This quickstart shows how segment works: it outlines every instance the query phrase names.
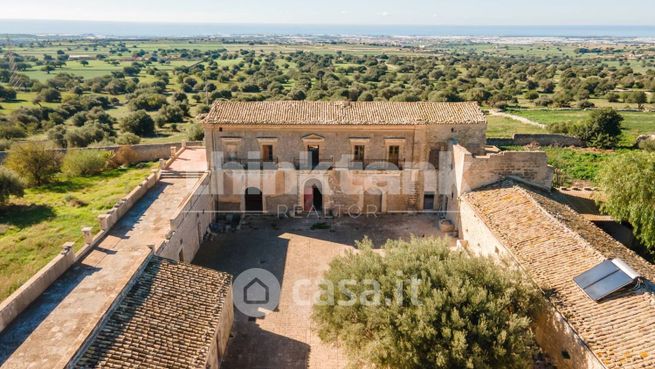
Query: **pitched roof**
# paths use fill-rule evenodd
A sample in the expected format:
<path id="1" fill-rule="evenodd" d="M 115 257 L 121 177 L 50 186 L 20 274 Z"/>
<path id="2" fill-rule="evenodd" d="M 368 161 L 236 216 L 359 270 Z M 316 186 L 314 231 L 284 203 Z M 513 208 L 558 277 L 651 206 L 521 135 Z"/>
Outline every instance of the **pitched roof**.
<path id="1" fill-rule="evenodd" d="M 655 281 L 655 267 L 629 249 L 620 244 L 572 209 L 554 200 L 550 194 L 509 181 L 503 181 L 463 195 L 462 199 L 473 207 L 477 214 L 508 249 L 542 290 L 551 292 L 549 299 L 607 368 L 655 368 L 655 300 L 651 293 L 632 293 L 605 300 L 599 303 L 593 301 L 574 283 L 573 278 L 606 259 L 620 258 L 648 280 Z"/>
<path id="2" fill-rule="evenodd" d="M 231 275 L 187 264 L 180 263 L 156 256 L 152 256 L 145 268 L 126 295 L 109 317 L 75 365 L 76 368 L 96 368 L 100 367 L 121 368 L 152 367 L 205 368 L 210 348 L 224 308 L 223 304 L 231 286 Z"/>
<path id="3" fill-rule="evenodd" d="M 225 124 L 252 125 L 266 124 L 277 125 L 419 125 L 442 124 L 474 124 L 486 122 L 484 115 L 477 104 L 473 102 L 455 103 L 423 102 L 353 102 L 305 101 L 273 101 L 251 102 L 217 101 L 203 122 L 211 124 Z"/>

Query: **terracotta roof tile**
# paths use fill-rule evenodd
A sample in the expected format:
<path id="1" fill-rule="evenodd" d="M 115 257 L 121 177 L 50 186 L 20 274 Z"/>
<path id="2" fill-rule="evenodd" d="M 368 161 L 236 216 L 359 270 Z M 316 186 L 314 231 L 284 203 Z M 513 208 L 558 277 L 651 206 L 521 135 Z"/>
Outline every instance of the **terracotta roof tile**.
<path id="1" fill-rule="evenodd" d="M 152 256 L 145 268 L 129 291 L 93 339 L 90 345 L 75 364 L 74 368 L 161 368 L 165 367 L 186 368 L 204 368 L 224 306 L 225 299 L 231 286 L 231 277 L 227 274 L 154 256 Z"/>
<path id="2" fill-rule="evenodd" d="M 225 124 L 252 125 L 266 124 L 277 125 L 419 125 L 442 124 L 476 124 L 486 122 L 484 115 L 477 104 L 473 102 L 455 103 L 423 102 L 339 102 L 317 101 L 274 101 L 252 102 L 217 101 L 203 122 L 211 124 Z"/>
<path id="3" fill-rule="evenodd" d="M 655 266 L 622 245 L 570 208 L 556 201 L 548 194 L 507 180 L 463 195 L 462 199 L 472 206 L 478 215 L 517 259 L 523 268 L 541 288 L 552 292 L 550 300 L 596 355 L 609 368 L 655 368 L 655 301 L 651 293 L 631 293 L 604 300 L 598 303 L 588 298 L 572 279 L 606 259 L 620 258 L 648 280 L 655 281 Z"/>

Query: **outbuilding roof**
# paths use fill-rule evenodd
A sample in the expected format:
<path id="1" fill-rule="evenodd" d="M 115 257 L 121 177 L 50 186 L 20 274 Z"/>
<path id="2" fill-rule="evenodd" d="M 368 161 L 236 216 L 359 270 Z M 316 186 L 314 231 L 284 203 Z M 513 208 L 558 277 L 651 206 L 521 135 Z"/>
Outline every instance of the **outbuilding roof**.
<path id="1" fill-rule="evenodd" d="M 263 125 L 414 125 L 451 124 L 481 124 L 486 122 L 485 117 L 477 103 L 472 102 L 452 103 L 430 102 L 390 102 L 386 101 L 364 102 L 298 101 L 272 101 L 252 102 L 216 101 L 203 122 L 208 124 Z"/>
<path id="2" fill-rule="evenodd" d="M 74 368 L 151 368 L 155 367 L 196 368 L 205 368 L 210 350 L 224 310 L 232 307 L 224 305 L 231 286 L 231 275 L 187 264 L 180 263 L 156 256 L 152 256 L 132 287 L 109 317 L 75 364 Z"/>
<path id="3" fill-rule="evenodd" d="M 652 293 L 645 290 L 625 294 L 597 302 L 589 298 L 574 282 L 573 278 L 607 259 L 619 258 L 649 281 L 655 281 L 655 266 L 618 242 L 569 207 L 555 200 L 551 194 L 507 180 L 462 195 L 462 201 L 468 203 L 504 246 L 508 248 L 526 273 L 536 282 L 541 289 L 548 292 L 549 299 L 600 360 L 610 369 L 655 368 L 655 300 Z"/>

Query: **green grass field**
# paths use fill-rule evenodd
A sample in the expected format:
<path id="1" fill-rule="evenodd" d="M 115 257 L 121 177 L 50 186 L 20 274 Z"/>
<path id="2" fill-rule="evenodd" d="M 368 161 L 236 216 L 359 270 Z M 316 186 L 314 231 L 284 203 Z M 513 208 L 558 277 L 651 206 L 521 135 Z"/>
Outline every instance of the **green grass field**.
<path id="1" fill-rule="evenodd" d="M 546 152 L 548 159 L 548 164 L 560 170 L 565 176 L 564 185 L 568 186 L 575 183 L 589 184 L 593 184 L 599 169 L 605 160 L 611 156 L 616 155 L 616 151 L 581 148 L 543 147 L 539 149 Z M 509 146 L 501 148 L 504 150 L 511 150 L 522 151 L 527 149 L 521 146 Z"/>
<path id="2" fill-rule="evenodd" d="M 546 133 L 548 132 L 534 125 L 532 125 L 523 123 L 509 118 L 494 116 L 487 116 L 488 125 L 487 128 L 487 137 L 492 138 L 510 138 L 514 134 L 523 134 Z"/>
<path id="3" fill-rule="evenodd" d="M 631 146 L 635 141 L 636 137 L 642 134 L 655 133 L 655 113 L 651 112 L 621 112 L 624 118 L 622 124 L 624 128 L 624 136 L 622 140 L 622 145 Z M 519 115 L 540 123 L 548 125 L 560 122 L 577 122 L 585 120 L 591 113 L 590 111 L 574 110 L 516 110 L 511 113 Z"/>
<path id="4" fill-rule="evenodd" d="M 94 233 L 99 231 L 97 216 L 115 205 L 118 200 L 130 191 L 149 174 L 154 164 L 150 163 L 141 168 L 115 169 L 93 177 L 59 178 L 53 184 L 26 190 L 24 198 L 12 198 L 6 206 L 0 208 L 0 300 L 5 298 L 60 252 L 64 242 L 74 241 L 77 250 L 82 246 L 81 227 L 92 226 Z"/>

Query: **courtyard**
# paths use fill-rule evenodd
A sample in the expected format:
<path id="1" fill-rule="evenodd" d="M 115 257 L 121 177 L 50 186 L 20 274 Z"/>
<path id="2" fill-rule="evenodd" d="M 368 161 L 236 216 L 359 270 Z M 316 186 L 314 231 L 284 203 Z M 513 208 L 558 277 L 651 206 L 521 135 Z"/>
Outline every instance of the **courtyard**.
<path id="1" fill-rule="evenodd" d="M 354 218 L 345 217 L 330 219 L 311 217 L 279 219 L 268 216 L 249 216 L 242 220 L 238 230 L 219 234 L 202 245 L 193 262 L 198 265 L 230 273 L 235 277 L 245 270 L 256 268 L 268 270 L 279 280 L 281 288 L 278 308 L 261 318 L 248 317 L 235 309 L 235 318 L 227 353 L 221 368 L 232 369 L 261 369 L 344 368 L 347 363 L 345 354 L 340 348 L 322 343 L 313 330 L 311 320 L 311 304 L 307 303 L 318 289 L 316 283 L 300 288 L 295 287 L 298 281 L 307 280 L 317 283 L 333 258 L 354 249 L 356 241 L 368 236 L 376 248 L 382 246 L 387 239 L 440 236 L 437 217 L 433 215 L 405 215 L 384 215 Z"/>

